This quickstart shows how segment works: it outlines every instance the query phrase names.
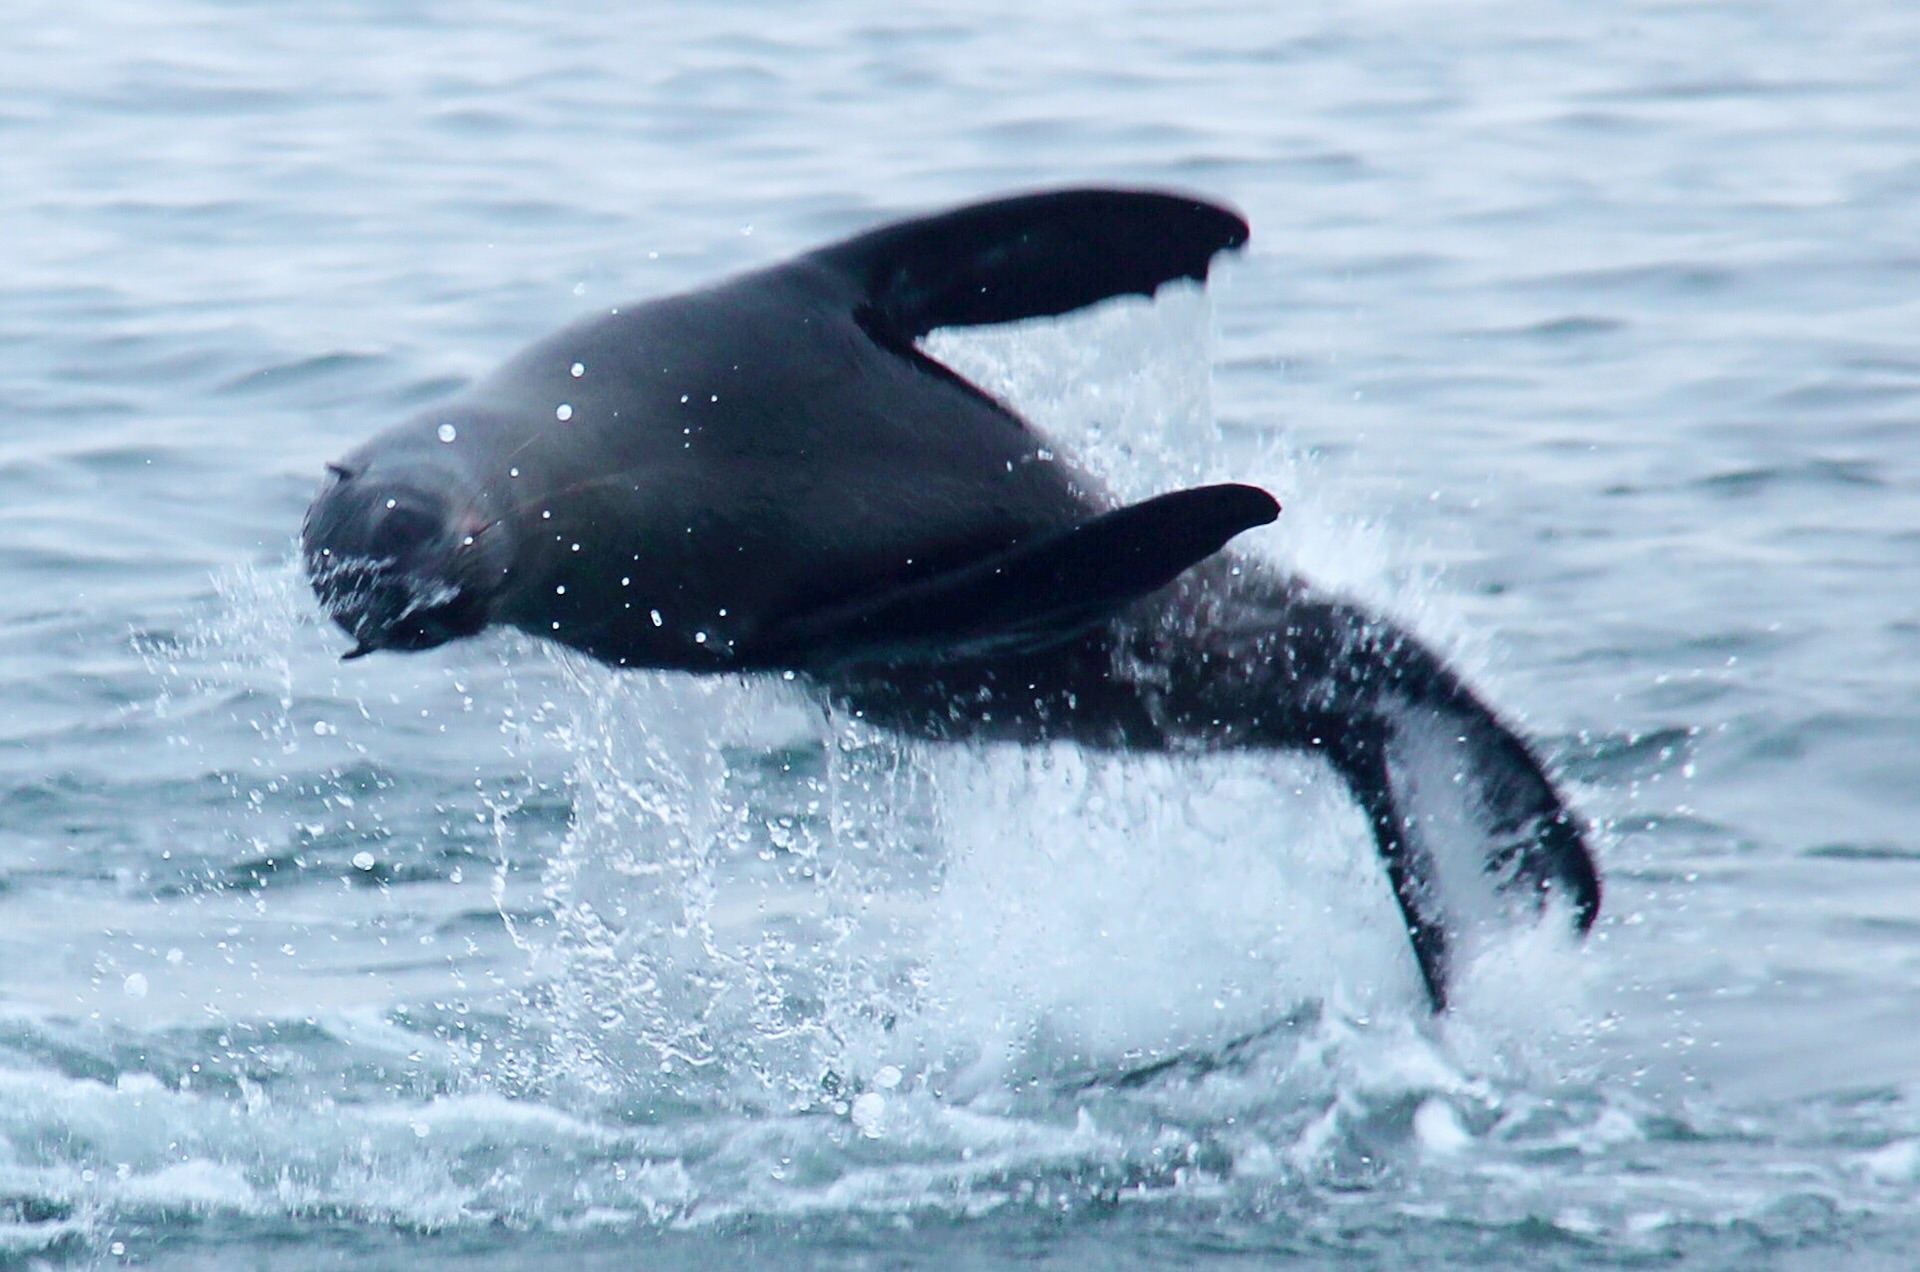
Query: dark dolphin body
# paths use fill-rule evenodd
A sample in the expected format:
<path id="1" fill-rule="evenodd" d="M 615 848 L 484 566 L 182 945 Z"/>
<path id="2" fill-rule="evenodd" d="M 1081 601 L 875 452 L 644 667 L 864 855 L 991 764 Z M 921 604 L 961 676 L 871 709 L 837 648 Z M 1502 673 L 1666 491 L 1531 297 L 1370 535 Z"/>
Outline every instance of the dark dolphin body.
<path id="1" fill-rule="evenodd" d="M 1316 750 L 1341 774 L 1368 816 L 1435 1010 L 1445 1006 L 1451 956 L 1482 927 L 1530 920 L 1555 896 L 1583 932 L 1598 913 L 1599 882 L 1578 826 L 1533 754 L 1427 647 L 1393 624 L 1256 561 L 1218 554 L 1229 538 L 1278 514 L 1266 493 L 1236 484 L 1176 492 L 1119 510 L 1014 413 L 917 348 L 929 330 L 1057 314 L 1180 279 L 1204 280 L 1213 257 L 1246 241 L 1240 218 L 1189 196 L 1089 189 L 1010 198 L 883 228 L 704 290 L 596 314 L 536 344 L 469 391 L 384 433 L 340 461 L 306 517 L 303 559 L 322 604 L 363 652 L 428 648 L 503 622 L 617 665 L 708 672 L 790 670 L 865 718 L 921 738 L 1067 740 L 1094 747 L 1177 751 L 1245 747 Z"/>

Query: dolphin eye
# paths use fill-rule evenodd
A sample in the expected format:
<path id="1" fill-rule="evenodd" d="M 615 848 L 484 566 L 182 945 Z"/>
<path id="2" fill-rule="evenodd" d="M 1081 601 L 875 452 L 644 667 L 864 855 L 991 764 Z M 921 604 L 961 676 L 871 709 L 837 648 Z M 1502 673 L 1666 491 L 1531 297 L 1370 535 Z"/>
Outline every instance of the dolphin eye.
<path id="1" fill-rule="evenodd" d="M 369 535 L 368 546 L 374 554 L 385 556 L 398 556 L 406 549 L 436 537 L 440 528 L 440 518 L 428 510 L 402 503 L 384 511 Z"/>

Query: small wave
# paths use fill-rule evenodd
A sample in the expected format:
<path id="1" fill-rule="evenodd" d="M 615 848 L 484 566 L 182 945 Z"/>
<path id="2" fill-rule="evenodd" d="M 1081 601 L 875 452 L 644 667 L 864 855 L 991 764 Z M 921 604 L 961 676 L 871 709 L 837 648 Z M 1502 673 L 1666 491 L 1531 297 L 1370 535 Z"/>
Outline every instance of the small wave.
<path id="1" fill-rule="evenodd" d="M 1885 843 L 1862 843 L 1840 842 L 1819 845 L 1805 849 L 1800 855 L 1811 858 L 1840 861 L 1875 862 L 1920 862 L 1920 846 Z"/>
<path id="2" fill-rule="evenodd" d="M 1864 460 L 1817 459 L 1798 463 L 1732 470 L 1697 479 L 1688 483 L 1690 488 L 1726 497 L 1746 497 L 1769 493 L 1780 487 L 1827 487 L 1881 489 L 1888 485 L 1878 463 Z"/>
<path id="3" fill-rule="evenodd" d="M 1516 327 L 1486 329 L 1473 333 L 1482 338 L 1512 339 L 1549 342 L 1564 342 L 1616 333 L 1625 330 L 1628 324 L 1622 319 L 1596 315 L 1574 314 L 1551 319 L 1546 319 Z"/>
<path id="4" fill-rule="evenodd" d="M 340 376 L 361 374 L 385 364 L 386 359 L 378 355 L 339 351 L 256 368 L 224 381 L 215 391 L 227 396 L 246 396 L 278 393 L 293 387 L 303 387 Z"/>
<path id="5" fill-rule="evenodd" d="M 1669 773 L 1690 774 L 1695 755 L 1697 730 L 1691 727 L 1670 726 L 1647 731 L 1580 735 L 1557 746 L 1555 755 L 1564 772 L 1578 780 L 1598 784 L 1621 784 Z"/>

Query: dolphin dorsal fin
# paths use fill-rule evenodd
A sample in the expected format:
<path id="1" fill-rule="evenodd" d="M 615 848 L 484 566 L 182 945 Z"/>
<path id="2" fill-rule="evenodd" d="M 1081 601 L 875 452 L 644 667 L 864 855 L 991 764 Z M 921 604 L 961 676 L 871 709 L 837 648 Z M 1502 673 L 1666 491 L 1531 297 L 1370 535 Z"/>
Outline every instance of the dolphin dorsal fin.
<path id="1" fill-rule="evenodd" d="M 806 259 L 853 278 L 860 299 L 862 322 L 880 338 L 908 343 L 940 327 L 996 324 L 1069 312 L 1121 294 L 1151 296 L 1163 285 L 1178 278 L 1204 282 L 1214 255 L 1246 243 L 1249 227 L 1236 213 L 1192 196 L 1166 192 L 1107 189 L 1074 189 L 1011 197 L 885 226 L 811 253 Z"/>

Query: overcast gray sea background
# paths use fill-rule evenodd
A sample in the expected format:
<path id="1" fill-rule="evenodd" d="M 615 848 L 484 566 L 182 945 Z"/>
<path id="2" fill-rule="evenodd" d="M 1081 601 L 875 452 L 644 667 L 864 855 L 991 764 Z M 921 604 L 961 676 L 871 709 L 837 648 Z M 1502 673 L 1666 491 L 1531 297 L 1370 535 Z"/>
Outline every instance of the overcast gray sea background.
<path id="1" fill-rule="evenodd" d="M 24 2 L 0 52 L 0 1267 L 321 1268 L 1911 1267 L 1920 1264 L 1920 36 L 1920 9 L 1905 3 L 809 4 Z M 1020 407 L 1127 496 L 1212 477 L 1267 483 L 1287 511 L 1252 547 L 1415 624 L 1540 745 L 1596 827 L 1609 898 L 1590 943 L 1524 937 L 1474 967 L 1455 1014 L 1431 1023 L 1359 819 L 1326 773 L 1283 757 L 1164 760 L 904 746 L 823 715 L 779 687 L 604 672 L 513 637 L 342 665 L 290 556 L 323 463 L 575 316 L 751 267 L 883 220 L 1006 191 L 1089 182 L 1184 187 L 1237 206 L 1255 237 L 1210 285 L 1013 330 L 937 335 L 935 351 Z"/>

